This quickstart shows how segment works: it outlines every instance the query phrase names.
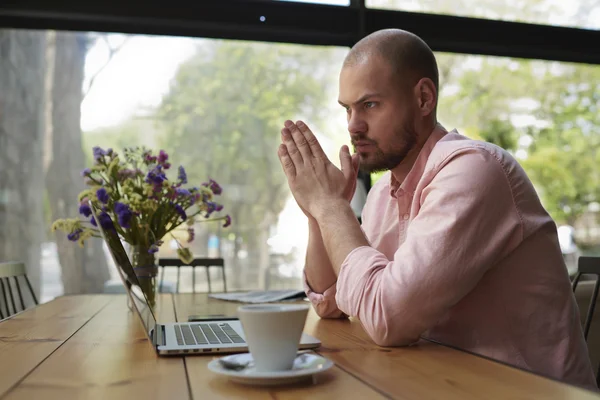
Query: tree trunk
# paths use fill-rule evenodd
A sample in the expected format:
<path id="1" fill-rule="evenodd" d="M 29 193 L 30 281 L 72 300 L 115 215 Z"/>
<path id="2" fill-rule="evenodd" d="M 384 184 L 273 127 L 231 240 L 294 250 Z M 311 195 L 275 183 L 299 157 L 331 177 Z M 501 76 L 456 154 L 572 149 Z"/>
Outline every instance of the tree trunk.
<path id="1" fill-rule="evenodd" d="M 79 205 L 76 197 L 86 187 L 80 174 L 85 167 L 85 158 L 82 147 L 82 134 L 80 124 L 81 114 L 80 109 L 83 98 L 84 63 L 89 40 L 86 33 L 57 32 L 55 38 L 55 70 L 52 86 L 52 156 L 46 177 L 46 186 L 48 190 L 52 219 L 76 217 Z M 64 232 L 57 232 L 56 239 L 62 274 L 64 293 L 69 294 L 102 292 L 104 283 L 110 276 L 101 240 L 91 240 L 86 243 L 84 249 L 68 241 Z"/>
<path id="2" fill-rule="evenodd" d="M 22 30 L 0 30 L 0 261 L 19 260 L 26 264 L 27 272 L 39 300 L 41 281 L 40 262 L 41 250 L 41 242 L 44 236 L 43 201 L 44 194 L 42 160 L 44 116 L 45 33 Z"/>

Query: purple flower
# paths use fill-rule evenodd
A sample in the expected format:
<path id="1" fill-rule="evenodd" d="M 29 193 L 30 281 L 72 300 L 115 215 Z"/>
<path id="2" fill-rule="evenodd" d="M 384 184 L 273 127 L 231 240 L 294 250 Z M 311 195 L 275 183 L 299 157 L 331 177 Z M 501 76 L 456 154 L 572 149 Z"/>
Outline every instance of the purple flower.
<path id="1" fill-rule="evenodd" d="M 90 206 L 87 203 L 83 202 L 80 205 L 79 209 L 79 213 L 85 216 L 85 217 L 89 217 L 92 213 Z"/>
<path id="2" fill-rule="evenodd" d="M 167 179 L 166 176 L 162 170 L 162 167 L 159 165 L 154 168 L 147 174 L 146 181 L 148 183 L 152 183 L 155 185 L 160 185 Z"/>
<path id="3" fill-rule="evenodd" d="M 190 191 L 186 189 L 180 188 L 178 188 L 174 191 L 180 196 L 186 196 L 186 197 L 191 195 Z"/>
<path id="4" fill-rule="evenodd" d="M 156 156 L 152 156 L 149 152 L 144 155 L 144 160 L 146 164 L 150 164 L 156 162 L 157 158 Z"/>
<path id="5" fill-rule="evenodd" d="M 220 195 L 222 193 L 222 189 L 218 183 L 212 179 L 209 179 L 209 182 L 201 184 L 204 185 L 202 186 L 209 187 L 212 192 L 216 195 Z"/>
<path id="6" fill-rule="evenodd" d="M 206 218 L 210 217 L 210 215 L 214 212 L 218 212 L 222 210 L 223 209 L 223 205 L 213 202 L 207 201 L 206 203 L 207 207 L 207 211 Z"/>
<path id="7" fill-rule="evenodd" d="M 81 172 L 81 176 L 85 177 L 90 175 L 92 171 L 91 170 L 90 168 L 86 168 Z"/>
<path id="8" fill-rule="evenodd" d="M 177 170 L 177 178 L 181 184 L 184 184 L 188 182 L 187 177 L 187 173 L 185 172 L 185 168 L 183 168 L 183 164 L 182 166 L 181 164 Z M 197 190 L 196 188 L 192 188 L 192 190 L 196 189 Z"/>
<path id="9" fill-rule="evenodd" d="M 79 241 L 80 235 L 83 231 L 83 230 L 79 228 L 67 235 L 68 240 L 73 241 L 77 241 L 78 239 Z"/>
<path id="10" fill-rule="evenodd" d="M 97 190 L 96 195 L 99 201 L 100 201 L 105 204 L 108 203 L 109 197 L 107 190 L 105 188 L 101 188 Z"/>
<path id="11" fill-rule="evenodd" d="M 187 229 L 188 235 L 188 237 L 187 242 L 190 243 L 195 239 L 195 233 L 194 229 L 190 227 L 190 228 Z"/>
<path id="12" fill-rule="evenodd" d="M 178 170 L 179 172 L 177 175 L 177 179 L 179 179 L 179 183 L 180 182 L 184 184 L 187 183 L 187 175 L 185 172 L 185 168 L 184 170 L 183 165 L 180 165 Z"/>
<path id="13" fill-rule="evenodd" d="M 168 155 L 164 150 L 160 150 L 158 158 L 158 163 L 160 164 L 164 164 L 168 159 Z"/>
<path id="14" fill-rule="evenodd" d="M 148 253 L 153 254 L 158 252 L 159 250 L 159 248 L 157 244 L 152 244 L 149 248 Z"/>
<path id="15" fill-rule="evenodd" d="M 231 225 L 231 217 L 228 215 L 227 214 L 225 218 L 225 222 L 223 226 L 223 227 L 227 227 Z"/>
<path id="16" fill-rule="evenodd" d="M 212 202 L 206 202 L 207 208 L 206 212 L 207 210 L 206 218 L 209 218 L 212 213 L 216 210 L 217 204 L 217 203 Z"/>
<path id="17" fill-rule="evenodd" d="M 94 146 L 96 147 L 93 147 L 93 155 L 95 160 L 98 161 L 102 160 L 104 157 L 105 156 L 110 154 L 111 152 L 112 154 L 112 149 L 110 149 L 107 151 L 104 150 L 98 146 Z"/>
<path id="18" fill-rule="evenodd" d="M 114 226 L 110 217 L 107 213 L 103 211 L 98 215 L 99 221 L 100 219 L 100 224 L 103 229 L 110 230 L 114 229 Z M 93 216 L 90 221 L 90 222 L 93 226 L 97 226 L 97 222 Z"/>
<path id="19" fill-rule="evenodd" d="M 175 208 L 176 212 L 180 215 L 183 220 L 186 220 L 187 218 L 187 216 L 185 211 L 180 204 L 175 204 Z"/>
<path id="20" fill-rule="evenodd" d="M 162 164 L 164 168 L 165 169 L 169 169 L 171 166 L 171 164 L 169 163 L 166 163 Z"/>
<path id="21" fill-rule="evenodd" d="M 118 222 L 120 226 L 126 229 L 130 229 L 130 222 L 133 214 L 129 206 L 120 202 L 116 202 L 114 208 L 116 215 L 117 213 Z"/>

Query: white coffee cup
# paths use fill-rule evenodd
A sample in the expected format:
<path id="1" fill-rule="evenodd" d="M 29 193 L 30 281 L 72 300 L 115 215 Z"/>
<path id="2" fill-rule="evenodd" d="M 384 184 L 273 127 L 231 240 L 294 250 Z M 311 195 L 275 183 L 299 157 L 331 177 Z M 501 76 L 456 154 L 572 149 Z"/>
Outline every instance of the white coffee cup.
<path id="1" fill-rule="evenodd" d="M 297 352 L 309 309 L 309 305 L 285 304 L 255 304 L 239 306 L 238 315 L 242 325 L 245 337 L 257 371 L 266 372 L 288 370 L 292 368 Z"/>

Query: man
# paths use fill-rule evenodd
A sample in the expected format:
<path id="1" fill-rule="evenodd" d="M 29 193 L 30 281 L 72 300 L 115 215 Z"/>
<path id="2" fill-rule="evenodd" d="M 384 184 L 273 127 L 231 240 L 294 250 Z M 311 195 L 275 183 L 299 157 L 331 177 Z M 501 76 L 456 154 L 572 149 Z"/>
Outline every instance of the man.
<path id="1" fill-rule="evenodd" d="M 309 220 L 309 241 L 305 265 L 306 290 L 318 314 L 324 318 L 356 316 L 375 343 L 382 346 L 406 346 L 424 337 L 593 390 L 595 383 L 577 310 L 557 238 L 555 223 L 543 208 L 528 177 L 509 153 L 489 143 L 470 140 L 454 131 L 448 132 L 437 122 L 438 74 L 435 57 L 429 47 L 417 36 L 401 30 L 383 30 L 364 38 L 351 49 L 340 72 L 339 102 L 347 111 L 348 129 L 355 152 L 352 157 L 346 145 L 340 151 L 341 171 L 328 160 L 315 137 L 305 123 L 286 121 L 278 154 L 292 193 Z M 353 194 L 359 165 L 365 171 L 390 170 L 372 187 L 362 213 L 362 228 L 348 203 Z"/>

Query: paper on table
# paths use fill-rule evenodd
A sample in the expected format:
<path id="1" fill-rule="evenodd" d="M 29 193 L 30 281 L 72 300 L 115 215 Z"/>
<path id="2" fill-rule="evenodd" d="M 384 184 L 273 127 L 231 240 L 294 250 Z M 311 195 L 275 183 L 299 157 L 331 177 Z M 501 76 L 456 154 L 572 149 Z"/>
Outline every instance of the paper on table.
<path id="1" fill-rule="evenodd" d="M 209 297 L 224 300 L 248 303 L 265 303 L 300 299 L 305 297 L 305 292 L 302 290 L 287 289 L 289 290 L 277 290 L 257 291 L 253 291 L 230 293 L 215 293 L 209 294 Z"/>

